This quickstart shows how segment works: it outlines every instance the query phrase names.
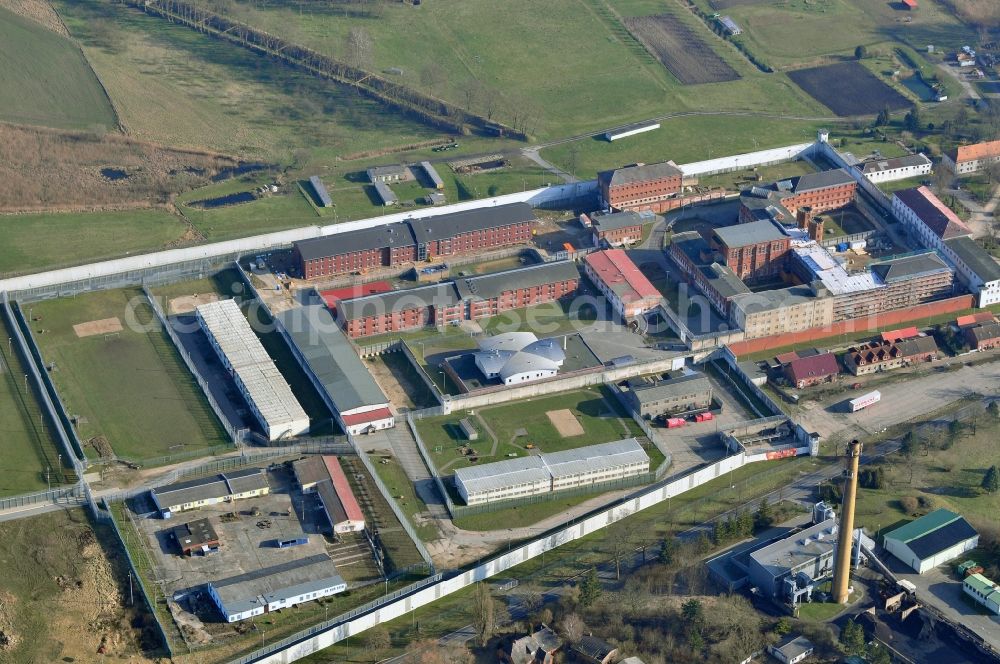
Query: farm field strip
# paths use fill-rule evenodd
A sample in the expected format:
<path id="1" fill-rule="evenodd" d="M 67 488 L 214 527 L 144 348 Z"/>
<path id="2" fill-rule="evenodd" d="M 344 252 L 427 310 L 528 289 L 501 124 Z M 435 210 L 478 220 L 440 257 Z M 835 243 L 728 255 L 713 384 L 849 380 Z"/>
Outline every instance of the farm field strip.
<path id="1" fill-rule="evenodd" d="M 680 22 L 672 14 L 662 14 L 654 16 L 632 17 L 623 19 L 625 25 L 640 43 L 683 84 L 688 85 L 694 84 L 723 82 L 739 79 L 740 75 L 688 26 Z"/>
<path id="2" fill-rule="evenodd" d="M 884 108 L 895 110 L 909 107 L 913 104 L 898 92 L 884 83 L 857 61 L 836 64 L 797 70 L 789 72 L 788 76 L 807 93 L 841 117 L 876 114 Z"/>

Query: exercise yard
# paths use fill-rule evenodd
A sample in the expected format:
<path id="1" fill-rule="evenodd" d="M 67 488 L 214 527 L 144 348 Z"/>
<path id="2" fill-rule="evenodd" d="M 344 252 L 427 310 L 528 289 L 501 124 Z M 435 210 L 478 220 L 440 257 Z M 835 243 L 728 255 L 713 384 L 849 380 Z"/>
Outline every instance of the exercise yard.
<path id="1" fill-rule="evenodd" d="M 22 305 L 46 363 L 54 365 L 50 373 L 70 416 L 77 418 L 77 431 L 88 455 L 97 457 L 115 455 L 139 462 L 171 454 L 218 450 L 230 441 L 169 338 L 159 325 L 141 290 L 127 289 L 89 293 L 72 297 Z"/>
<path id="2" fill-rule="evenodd" d="M 585 389 L 479 409 L 417 420 L 417 429 L 439 472 L 449 473 L 460 467 L 503 460 L 509 457 L 541 452 L 556 452 L 643 435 L 636 424 L 603 387 Z M 462 432 L 459 422 L 466 417 L 479 434 L 477 440 L 470 442 Z M 653 458 L 655 451 L 650 452 L 655 466 L 662 458 Z"/>

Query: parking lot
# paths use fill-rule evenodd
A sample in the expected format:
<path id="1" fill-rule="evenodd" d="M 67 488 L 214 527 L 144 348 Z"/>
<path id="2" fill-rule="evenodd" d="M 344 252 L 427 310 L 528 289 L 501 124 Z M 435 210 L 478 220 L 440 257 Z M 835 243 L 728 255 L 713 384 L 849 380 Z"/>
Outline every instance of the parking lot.
<path id="1" fill-rule="evenodd" d="M 379 576 L 371 551 L 362 535 L 345 536 L 336 542 L 329 534 L 330 526 L 316 494 L 301 494 L 289 469 L 280 466 L 268 471 L 269 495 L 176 513 L 167 521 L 156 515 L 136 518 L 154 569 L 154 577 L 168 596 L 188 591 L 211 581 L 224 579 L 327 552 L 337 565 L 338 573 L 350 584 L 370 580 Z M 204 518 L 208 519 L 218 536 L 221 544 L 218 552 L 210 555 L 182 556 L 170 532 L 175 527 Z M 277 541 L 306 537 L 308 543 L 288 548 L 277 548 Z"/>

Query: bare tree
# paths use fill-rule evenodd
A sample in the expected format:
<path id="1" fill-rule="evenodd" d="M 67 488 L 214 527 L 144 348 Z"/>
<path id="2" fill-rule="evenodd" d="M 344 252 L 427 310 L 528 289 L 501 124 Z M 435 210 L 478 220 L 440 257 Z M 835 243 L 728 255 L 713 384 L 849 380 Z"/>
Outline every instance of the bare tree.
<path id="1" fill-rule="evenodd" d="M 472 112 L 472 108 L 476 103 L 480 94 L 481 86 L 478 81 L 470 80 L 464 85 L 463 90 L 465 101 L 465 111 L 468 113 Z"/>
<path id="2" fill-rule="evenodd" d="M 621 580 L 621 565 L 626 556 L 632 552 L 635 548 L 634 541 L 636 538 L 636 530 L 634 524 L 626 517 L 630 516 L 627 514 L 609 528 L 608 547 L 608 552 L 611 556 L 615 564 L 616 574 L 616 580 Z"/>
<path id="3" fill-rule="evenodd" d="M 433 94 L 437 94 L 441 86 L 446 79 L 445 73 L 441 67 L 436 61 L 432 61 L 421 70 L 420 75 L 420 82 L 427 90 Z M 468 112 L 468 103 L 466 109 Z"/>
<path id="4" fill-rule="evenodd" d="M 586 628 L 582 619 L 575 613 L 569 613 L 561 621 L 559 627 L 560 631 L 565 638 L 572 644 L 578 643 L 582 637 Z"/>
<path id="5" fill-rule="evenodd" d="M 472 620 L 479 646 L 485 646 L 496 630 L 496 603 L 492 596 L 488 585 L 480 581 L 472 598 Z"/>
<path id="6" fill-rule="evenodd" d="M 492 121 L 493 117 L 497 112 L 501 99 L 499 93 L 494 88 L 483 86 L 477 95 L 480 99 L 483 111 L 488 120 Z"/>
<path id="7" fill-rule="evenodd" d="M 641 610 L 650 596 L 650 590 L 649 583 L 644 583 L 639 579 L 634 577 L 628 579 L 625 584 L 621 594 L 622 601 L 628 609 L 631 616 L 636 616 Z"/>
<path id="8" fill-rule="evenodd" d="M 377 626 L 368 631 L 365 638 L 365 644 L 368 650 L 373 653 L 373 661 L 377 661 L 377 653 L 390 646 L 391 641 L 390 636 L 385 627 Z"/>
<path id="9" fill-rule="evenodd" d="M 358 27 L 354 27 L 350 29 L 346 38 L 346 56 L 350 65 L 357 69 L 369 69 L 372 63 L 374 43 L 370 35 L 364 28 Z"/>

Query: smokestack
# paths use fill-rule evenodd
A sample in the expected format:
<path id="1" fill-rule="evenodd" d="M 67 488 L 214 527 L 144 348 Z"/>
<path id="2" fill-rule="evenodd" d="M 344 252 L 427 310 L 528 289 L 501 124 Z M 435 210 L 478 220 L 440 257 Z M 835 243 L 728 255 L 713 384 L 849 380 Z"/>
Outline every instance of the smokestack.
<path id="1" fill-rule="evenodd" d="M 848 590 L 850 579 L 852 545 L 854 525 L 854 518 L 857 490 L 857 478 L 862 445 L 858 440 L 852 440 L 848 445 L 847 450 L 848 468 L 846 473 L 838 535 L 838 544 L 834 568 L 834 576 L 832 584 L 832 595 L 835 602 L 839 604 L 846 604 L 848 600 Z"/>

